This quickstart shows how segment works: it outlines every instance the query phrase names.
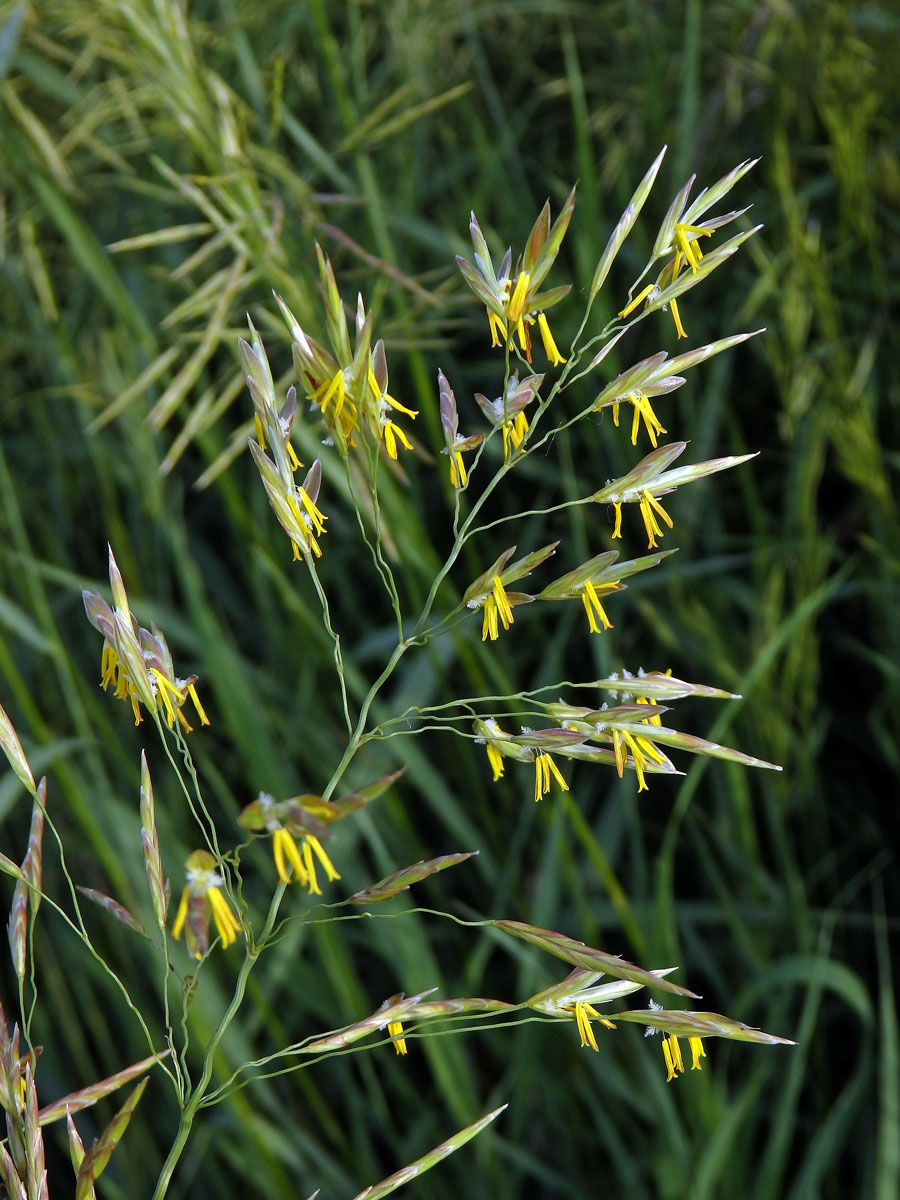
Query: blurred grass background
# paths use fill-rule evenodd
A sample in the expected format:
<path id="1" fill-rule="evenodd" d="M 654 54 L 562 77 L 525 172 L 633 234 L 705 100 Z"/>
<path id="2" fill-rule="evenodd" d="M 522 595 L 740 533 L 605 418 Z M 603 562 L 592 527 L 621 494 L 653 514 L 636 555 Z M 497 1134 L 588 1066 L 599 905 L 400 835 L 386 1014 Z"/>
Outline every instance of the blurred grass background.
<path id="1" fill-rule="evenodd" d="M 0 4 L 0 692 L 49 795 L 73 876 L 147 915 L 137 809 L 139 747 L 148 744 L 167 872 L 176 888 L 195 837 L 160 749 L 98 686 L 100 641 L 84 621 L 80 588 L 103 586 L 110 539 L 137 611 L 165 628 L 179 671 L 197 670 L 213 726 L 190 744 L 223 831 L 261 788 L 280 796 L 321 788 L 344 743 L 330 650 L 304 570 L 293 567 L 245 449 L 249 411 L 235 345 L 250 312 L 287 387 L 291 355 L 269 296 L 275 287 L 309 330 L 321 335 L 312 242 L 331 254 L 347 301 L 361 288 L 388 343 L 393 395 L 422 412 L 414 431 L 428 452 L 440 450 L 435 374 L 440 365 L 455 388 L 466 433 L 478 428 L 471 392 L 496 393 L 502 369 L 453 264 L 473 208 L 495 246 L 520 245 L 547 195 L 555 212 L 577 179 L 577 213 L 551 282 L 575 284 L 553 325 L 561 347 L 577 326 L 580 299 L 615 220 L 662 143 L 671 146 L 653 197 L 600 298 L 610 316 L 639 268 L 670 198 L 691 171 L 707 184 L 746 157 L 763 157 L 734 195 L 766 229 L 681 307 L 692 345 L 764 324 L 766 334 L 690 373 L 688 385 L 658 406 L 669 435 L 690 439 L 692 458 L 762 449 L 754 464 L 678 493 L 673 557 L 609 605 L 616 631 L 589 645 L 597 672 L 643 666 L 742 692 L 743 702 L 683 706 L 684 727 L 784 765 L 782 776 L 700 761 L 636 798 L 634 779 L 574 766 L 572 792 L 533 806 L 523 773 L 491 786 L 484 757 L 447 738 L 406 739 L 360 757 L 352 784 L 407 763 L 403 783 L 342 831 L 334 852 L 350 889 L 424 856 L 480 848 L 478 859 L 418 888 L 419 902 L 466 916 L 506 916 L 555 928 L 653 967 L 676 963 L 707 1006 L 798 1041 L 794 1050 L 710 1043 L 707 1068 L 666 1088 L 659 1046 L 627 1029 L 603 1039 L 598 1057 L 578 1050 L 574 1029 L 533 1025 L 415 1041 L 405 1061 L 387 1047 L 248 1087 L 204 1116 L 171 1195 L 351 1196 L 508 1098 L 511 1108 L 489 1132 L 407 1190 L 423 1197 L 779 1197 L 896 1196 L 900 1185 L 900 1052 L 889 953 L 900 923 L 896 866 L 900 715 L 897 298 L 900 264 L 897 69 L 900 27 L 894 4 L 730 0 L 551 2 L 224 0 L 47 0 Z M 560 977 L 549 961 L 442 922 L 415 917 L 298 932 L 262 961 L 246 1016 L 224 1045 L 220 1072 L 307 1034 L 359 1018 L 396 990 L 522 997 Z M 102 977 L 45 908 L 37 932 L 42 1102 L 142 1058 L 147 1049 Z M 574 607 L 523 613 L 498 646 L 481 647 L 480 622 L 404 662 L 388 693 L 389 708 L 585 676 L 583 616 Z M 357 701 L 392 645 L 391 611 L 379 606 L 340 474 L 325 467 L 326 578 Z M 447 543 L 445 468 L 421 457 L 383 497 L 410 613 L 421 601 Z M 531 461 L 518 484 L 520 501 L 582 495 L 635 459 L 626 434 L 605 422 L 557 443 L 560 467 Z M 100 1187 L 108 1197 L 148 1195 L 174 1128 L 172 1097 L 156 1079 Z M 609 546 L 606 521 L 579 509 L 514 532 L 522 552 L 562 536 L 571 565 Z M 140 942 L 96 911 L 90 931 L 150 1015 L 159 995 Z M 194 1045 L 214 1026 L 233 973 L 229 956 L 214 956 L 192 1005 Z M 3 852 L 21 858 L 29 819 L 19 785 L 8 773 L 0 782 Z M 675 341 L 670 322 L 645 322 L 614 370 Z M 251 893 L 262 904 L 272 871 L 261 846 Z M 51 1182 L 67 1188 L 61 1127 Z M 310 458 L 317 434 L 306 427 L 297 441 Z"/>

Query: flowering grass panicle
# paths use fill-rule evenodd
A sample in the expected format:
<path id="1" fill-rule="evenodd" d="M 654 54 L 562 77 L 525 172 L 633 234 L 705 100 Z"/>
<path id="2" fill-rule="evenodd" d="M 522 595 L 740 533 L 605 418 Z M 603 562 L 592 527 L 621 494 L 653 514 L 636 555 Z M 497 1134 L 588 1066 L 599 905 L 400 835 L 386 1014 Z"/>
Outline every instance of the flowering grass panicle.
<path id="1" fill-rule="evenodd" d="M 208 726 L 209 721 L 196 691 L 196 674 L 182 679 L 175 676 L 172 657 L 163 634 L 152 622 L 150 631 L 140 626 L 131 613 L 120 573 L 110 546 L 108 550 L 110 584 L 115 607 L 111 608 L 99 594 L 84 590 L 83 599 L 88 620 L 104 637 L 101 666 L 101 685 L 105 690 L 113 683 L 116 697 L 130 702 L 137 726 L 141 720 L 141 704 L 154 716 L 160 711 L 170 729 L 178 722 L 187 733 L 192 729 L 183 711 L 184 704 L 190 699 L 201 723 Z"/>
<path id="2" fill-rule="evenodd" d="M 570 974 L 529 997 L 441 996 L 432 989 L 379 1001 L 348 990 L 337 1009 L 362 1008 L 338 1028 L 303 1028 L 274 1017 L 264 1031 L 248 1031 L 247 1061 L 233 1064 L 225 1038 L 241 1011 L 260 958 L 290 937 L 303 964 L 316 946 L 340 961 L 360 945 L 351 921 L 383 921 L 380 905 L 473 857 L 475 848 L 421 859 L 353 892 L 347 882 L 391 854 L 378 808 L 356 815 L 388 792 L 393 809 L 402 803 L 405 737 L 441 733 L 485 750 L 493 795 L 575 815 L 602 780 L 632 773 L 638 794 L 680 771 L 669 751 L 777 770 L 772 764 L 675 728 L 679 699 L 732 697 L 717 687 L 687 683 L 662 670 L 619 670 L 605 678 L 540 682 L 518 678 L 513 647 L 533 637 L 535 614 L 544 610 L 571 662 L 584 663 L 589 645 L 617 657 L 641 635 L 627 583 L 668 560 L 658 541 L 676 535 L 677 489 L 749 461 L 745 454 L 674 466 L 688 443 L 673 440 L 653 405 L 686 383 L 691 368 L 752 335 L 742 333 L 672 356 L 664 349 L 630 364 L 612 380 L 603 374 L 610 348 L 628 360 L 630 329 L 667 308 L 679 340 L 686 338 L 678 301 L 726 262 L 750 233 L 716 244 L 717 231 L 742 214 L 714 211 L 750 166 L 742 165 L 689 203 L 692 179 L 677 193 L 656 235 L 649 261 L 627 290 L 619 279 L 607 310 L 619 315 L 601 326 L 594 303 L 656 180 L 661 154 L 633 196 L 598 262 L 580 319 L 569 312 L 570 283 L 560 281 L 560 252 L 576 210 L 573 188 L 554 221 L 545 203 L 516 258 L 508 248 L 495 268 L 485 232 L 471 215 L 472 261 L 457 259 L 461 277 L 485 312 L 495 377 L 471 395 L 454 390 L 442 369 L 415 442 L 411 432 L 420 413 L 391 393 L 385 340 L 375 338 L 375 316 L 362 297 L 345 306 L 331 261 L 316 245 L 322 332 L 318 341 L 276 295 L 290 340 L 295 378 L 283 391 L 252 321 L 238 351 L 252 406 L 249 452 L 271 510 L 305 568 L 296 577 L 297 594 L 321 607 L 323 637 L 333 656 L 333 688 L 345 723 L 303 757 L 321 775 L 320 790 L 280 799 L 260 786 L 233 820 L 216 757 L 204 752 L 216 805 L 209 805 L 187 741 L 186 703 L 209 725 L 192 676 L 178 677 L 162 631 L 137 623 L 111 549 L 107 560 L 112 605 L 96 591 L 83 592 L 87 619 L 103 635 L 102 686 L 129 703 L 136 722 L 149 712 L 177 784 L 163 804 L 143 753 L 133 853 L 142 864 L 155 926 L 96 889 L 70 889 L 75 916 L 52 902 L 99 962 L 77 905 L 86 894 L 146 945 L 162 979 L 157 1013 L 138 1016 L 153 1056 L 127 1071 L 161 1070 L 171 1087 L 176 1130 L 152 1200 L 162 1200 L 187 1149 L 199 1111 L 222 1102 L 253 1079 L 321 1068 L 326 1058 L 392 1046 L 398 1058 L 413 1058 L 418 1039 L 472 1027 L 477 1015 L 508 1024 L 540 1017 L 600 1057 L 620 1051 L 616 1034 L 628 1022 L 661 1032 L 668 1081 L 686 1073 L 679 1040 L 687 1037 L 694 1071 L 715 1037 L 772 1045 L 784 1040 L 717 1013 L 682 1008 L 602 1009 L 641 989 L 697 1000 L 668 967 L 646 968 L 563 933 L 501 917 L 467 921 L 549 972 L 551 960 L 566 962 Z M 0 1101 L 7 1114 L 8 1138 L 0 1166 L 11 1195 L 42 1195 L 35 1063 L 0 1019 Z M 0 744 L 35 805 L 29 847 L 21 865 L 2 855 L 0 869 L 15 880 L 8 930 L 27 1034 L 25 990 L 34 923 L 43 891 L 41 841 L 46 813 L 46 785 L 37 785 L 14 729 L 0 709 Z M 427 588 L 400 549 L 396 493 L 408 487 L 425 523 L 432 519 L 431 452 L 446 455 L 444 555 Z M 497 680 L 496 690 L 403 706 L 398 666 L 418 654 L 427 697 L 444 650 L 448 659 L 483 656 L 476 677 Z M 348 585 L 323 550 L 325 533 L 354 567 L 353 588 L 393 615 L 386 634 L 348 660 L 338 598 Z M 564 458 L 573 440 L 601 479 L 613 461 L 647 438 L 653 449 L 622 474 L 584 496 L 567 486 Z M 72 1125 L 68 1132 L 79 1197 L 86 1196 L 135 1105 L 133 1099 L 101 1148 L 85 1151 Z M 287 760 L 303 728 L 301 704 L 270 735 L 253 768 L 268 771 L 274 744 Z M 194 848 L 170 932 L 168 878 L 186 829 Z M 622 510 L 636 504 L 651 553 L 627 559 L 610 543 L 632 538 Z M 406 1169 L 413 1175 L 480 1132 L 500 1112 L 494 1110 Z M 397 769 L 335 795 L 380 756 L 395 758 Z M 213 971 L 233 989 L 225 1006 L 198 995 Z M 535 546 L 538 517 L 552 518 L 555 539 L 516 557 L 517 545 Z M 536 332 L 549 369 L 532 373 Z M 107 967 L 130 1013 L 137 1011 L 115 969 Z M 305 469 L 298 447 L 313 444 L 317 455 Z M 621 405 L 631 405 L 630 431 L 619 429 Z M 397 954 L 397 972 L 410 971 L 410 956 Z M 477 831 L 478 796 L 466 828 Z M 232 953 L 209 955 L 213 938 Z M 438 922 L 442 914 L 423 907 L 418 915 Z"/>

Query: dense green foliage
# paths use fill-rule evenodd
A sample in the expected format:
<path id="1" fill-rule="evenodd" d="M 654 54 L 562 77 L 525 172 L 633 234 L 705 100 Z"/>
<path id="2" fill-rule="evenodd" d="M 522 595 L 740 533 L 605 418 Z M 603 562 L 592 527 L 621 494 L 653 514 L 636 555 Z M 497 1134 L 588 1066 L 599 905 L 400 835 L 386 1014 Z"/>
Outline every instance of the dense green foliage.
<path id="1" fill-rule="evenodd" d="M 102 589 L 110 540 L 138 613 L 164 627 L 177 662 L 198 674 L 212 725 L 190 741 L 199 775 L 223 829 L 261 788 L 281 797 L 322 787 L 345 737 L 330 651 L 306 571 L 292 561 L 245 449 L 251 411 L 236 351 L 249 311 L 287 388 L 291 353 L 270 294 L 274 287 L 309 330 L 322 334 L 313 242 L 329 251 L 346 300 L 361 287 L 389 346 L 392 393 L 420 412 L 415 434 L 438 456 L 437 367 L 451 378 L 462 410 L 476 390 L 495 395 L 503 369 L 454 264 L 473 208 L 495 247 L 521 243 L 546 196 L 556 212 L 577 180 L 576 213 L 552 283 L 574 282 L 553 324 L 563 346 L 613 224 L 663 142 L 671 146 L 658 186 L 601 299 L 612 316 L 674 192 L 692 171 L 708 183 L 745 157 L 763 156 L 736 196 L 766 228 L 683 307 L 690 345 L 765 325 L 767 333 L 695 370 L 659 412 L 671 436 L 691 440 L 696 458 L 763 450 L 754 463 L 678 493 L 675 557 L 633 583 L 612 612 L 615 630 L 585 647 L 581 611 L 526 612 L 503 644 L 482 646 L 478 620 L 404 664 L 391 684 L 390 708 L 646 667 L 742 693 L 728 708 L 689 700 L 687 728 L 783 765 L 781 776 L 698 759 L 637 798 L 634 777 L 574 767 L 572 791 L 534 805 L 520 776 L 492 784 L 483 751 L 435 734 L 368 751 L 353 784 L 406 764 L 405 780 L 341 832 L 340 863 L 352 889 L 423 857 L 478 848 L 479 857 L 389 903 L 531 921 L 652 966 L 674 965 L 709 1007 L 798 1041 L 794 1049 L 713 1042 L 707 1067 L 666 1088 L 658 1045 L 625 1028 L 587 1055 L 570 1029 L 533 1022 L 412 1041 L 405 1060 L 386 1047 L 248 1086 L 202 1118 L 171 1195 L 352 1196 L 507 1099 L 505 1116 L 407 1193 L 431 1197 L 780 1197 L 895 1196 L 900 1176 L 900 1049 L 888 951 L 900 923 L 895 857 L 900 740 L 900 553 L 897 280 L 900 265 L 897 70 L 900 24 L 888 0 L 522 2 L 238 0 L 39 0 L 0 9 L 0 695 L 48 792 L 74 879 L 148 913 L 137 806 L 139 748 L 150 756 L 165 867 L 177 889 L 194 834 L 158 744 L 97 686 L 100 641 L 84 621 L 81 587 Z M 544 958 L 442 920 L 413 916 L 316 927 L 284 940 L 251 980 L 248 1012 L 223 1045 L 220 1075 L 291 1040 L 357 1019 L 398 990 L 519 998 L 557 979 Z M 36 931 L 44 1102 L 143 1057 L 147 1047 L 107 981 L 48 911 Z M 356 699 L 397 632 L 376 595 L 339 472 L 330 477 L 325 566 Z M 411 604 L 420 603 L 445 547 L 446 461 L 404 458 L 409 483 L 388 487 L 384 507 Z M 590 492 L 634 460 L 626 431 L 598 418 L 590 440 L 561 441 L 562 478 L 531 463 L 516 484 L 536 508 Z M 176 1119 L 171 1094 L 155 1077 L 101 1186 L 106 1196 L 149 1196 Z M 159 991 L 140 942 L 96 909 L 90 933 L 148 1013 Z M 563 536 L 583 560 L 609 546 L 606 513 L 578 508 L 530 524 L 521 553 Z M 191 1010 L 195 1045 L 217 1023 L 233 972 L 225 952 L 207 964 Z M 16 778 L 0 779 L 2 849 L 20 860 L 30 817 Z M 670 321 L 645 322 L 616 369 L 675 341 Z M 71 1187 L 61 1125 L 50 1194 Z M 252 902 L 264 905 L 273 865 L 261 846 Z M 300 427 L 299 450 L 315 455 L 315 431 Z M 194 224 L 179 241 L 157 232 Z M 58 869 L 47 843 L 48 891 Z"/>

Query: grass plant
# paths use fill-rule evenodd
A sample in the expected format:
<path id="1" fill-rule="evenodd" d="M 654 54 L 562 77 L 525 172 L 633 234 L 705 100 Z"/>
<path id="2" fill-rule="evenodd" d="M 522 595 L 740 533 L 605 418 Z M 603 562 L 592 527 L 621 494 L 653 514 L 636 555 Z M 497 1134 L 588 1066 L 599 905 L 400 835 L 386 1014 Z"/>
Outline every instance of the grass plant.
<path id="1" fill-rule="evenodd" d="M 678 343 L 669 315 L 651 314 L 603 362 L 604 381 L 664 345 L 671 355 L 742 329 L 767 332 L 703 363 L 656 410 L 691 462 L 763 450 L 753 464 L 677 492 L 677 554 L 630 580 L 609 634 L 587 638 L 580 604 L 522 607 L 499 649 L 460 629 L 401 661 L 371 711 L 375 722 L 455 696 L 501 695 L 644 664 L 742 695 L 723 707 L 685 699 L 686 728 L 783 765 L 779 775 L 703 758 L 637 796 L 634 776 L 563 764 L 573 789 L 534 804 L 517 762 L 492 784 L 483 751 L 438 732 L 363 746 L 345 790 L 407 767 L 394 787 L 341 826 L 340 869 L 347 895 L 416 861 L 478 848 L 480 854 L 385 903 L 392 919 L 301 925 L 268 949 L 212 1062 L 210 1089 L 228 1100 L 201 1113 L 168 1195 L 356 1195 L 510 1100 L 500 1120 L 410 1188 L 430 1197 L 591 1196 L 601 1187 L 639 1197 L 893 1197 L 900 1175 L 898 1036 L 890 948 L 898 930 L 895 846 L 900 697 L 897 329 L 897 19 L 889 4 L 628 3 L 285 3 L 46 0 L 0 5 L 0 693 L 65 846 L 65 865 L 44 831 L 43 892 L 59 898 L 71 880 L 117 899 L 149 928 L 156 927 L 140 846 L 137 764 L 146 747 L 163 866 L 177 898 L 196 832 L 162 748 L 97 686 L 97 636 L 84 624 L 82 589 L 105 594 L 109 541 L 140 623 L 164 628 L 179 671 L 196 671 L 212 728 L 190 735 L 190 751 L 215 828 L 230 830 L 260 791 L 279 798 L 321 790 L 348 741 L 330 639 L 302 563 L 292 563 L 246 448 L 254 426 L 238 344 L 249 312 L 282 399 L 295 374 L 275 290 L 303 329 L 325 341 L 315 241 L 331 259 L 346 300 L 361 290 L 388 349 L 391 393 L 413 410 L 421 458 L 400 454 L 408 484 L 380 470 L 384 564 L 403 573 L 404 604 L 418 612 L 454 540 L 441 514 L 452 500 L 435 381 L 438 366 L 453 384 L 464 434 L 484 429 L 471 397 L 498 374 L 483 312 L 454 266 L 473 209 L 497 263 L 507 242 L 521 247 L 546 195 L 556 215 L 577 178 L 576 213 L 550 282 L 573 281 L 572 297 L 549 313 L 558 345 L 569 346 L 603 246 L 660 144 L 670 144 L 656 186 L 595 303 L 600 329 L 646 261 L 669 199 L 694 170 L 705 183 L 760 155 L 739 189 L 741 228 L 765 227 L 681 305 L 690 339 Z M 713 1042 L 712 1062 L 667 1087 L 658 1042 L 622 1025 L 596 1056 L 534 1014 L 510 1030 L 490 1014 L 409 1037 L 409 1053 L 344 1054 L 315 1069 L 268 1076 L 267 1057 L 315 1032 L 351 1025 L 390 995 L 529 997 L 559 980 L 553 958 L 492 928 L 477 935 L 463 923 L 507 915 L 651 966 L 678 964 L 704 1005 L 797 1041 L 792 1050 Z M 31 1026 L 42 1105 L 145 1058 L 148 1045 L 101 958 L 127 983 L 136 1009 L 160 1020 L 160 965 L 108 911 L 80 902 L 95 958 L 45 902 L 33 929 L 38 995 Z M 510 505 L 535 511 L 519 556 L 564 537 L 575 565 L 595 555 L 610 531 L 603 506 L 554 507 L 594 493 L 638 458 L 607 410 L 510 475 Z M 398 637 L 388 599 L 359 585 L 363 556 L 350 492 L 364 483 L 323 455 L 331 623 L 341 636 L 347 704 L 356 711 Z M 155 1072 L 97 1188 L 102 1196 L 150 1196 L 178 1124 L 169 1089 Z M 217 1034 L 236 976 L 237 950 L 211 955 L 190 997 L 190 1042 L 198 1052 Z M 0 778 L 3 854 L 21 863 L 32 817 L 18 776 Z M 247 903 L 266 909 L 274 873 L 263 842 L 248 849 Z M 52 1195 L 72 1182 L 62 1122 L 45 1132 Z M 75 1115 L 87 1147 L 125 1101 L 125 1091 Z M 297 418 L 293 442 L 307 465 L 319 454 L 317 428 Z M 455 588 L 490 565 L 464 545 Z M 21 1020 L 11 965 L 1 991 L 8 1018 Z M 190 992 L 190 957 L 176 944 L 170 953 Z"/>

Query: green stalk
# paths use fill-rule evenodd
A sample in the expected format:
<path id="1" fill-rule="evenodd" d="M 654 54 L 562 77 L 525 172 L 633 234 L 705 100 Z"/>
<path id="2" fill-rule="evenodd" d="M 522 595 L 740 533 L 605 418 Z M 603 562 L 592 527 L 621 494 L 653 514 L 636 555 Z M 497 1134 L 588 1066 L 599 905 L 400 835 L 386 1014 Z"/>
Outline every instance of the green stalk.
<path id="1" fill-rule="evenodd" d="M 285 890 L 285 885 L 280 885 L 274 894 L 263 930 L 259 940 L 252 949 L 248 944 L 229 1006 L 219 1026 L 209 1041 L 205 1055 L 201 1076 L 182 1112 L 177 1133 L 160 1173 L 153 1195 L 151 1200 L 161 1200 L 166 1195 L 175 1168 L 183 1153 L 192 1130 L 194 1119 L 209 1086 L 213 1071 L 215 1054 L 222 1039 L 241 1008 L 251 972 L 264 947 L 276 919 Z"/>

